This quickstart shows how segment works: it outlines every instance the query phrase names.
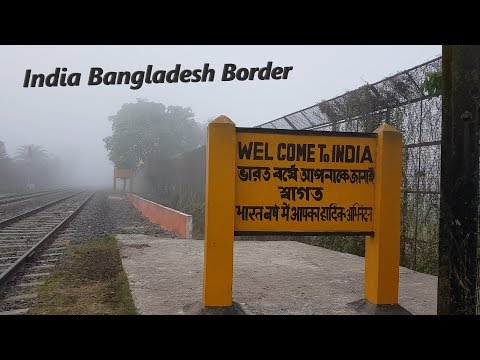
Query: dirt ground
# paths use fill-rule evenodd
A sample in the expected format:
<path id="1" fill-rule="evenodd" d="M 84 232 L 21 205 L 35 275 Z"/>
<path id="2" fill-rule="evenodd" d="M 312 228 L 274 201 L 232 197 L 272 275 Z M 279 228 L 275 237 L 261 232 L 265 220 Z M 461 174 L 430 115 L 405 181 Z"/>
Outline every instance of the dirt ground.
<path id="1" fill-rule="evenodd" d="M 296 242 L 284 241 L 267 242 L 251 241 L 236 241 L 234 247 L 234 265 L 233 300 L 240 303 L 250 314 L 359 314 L 346 304 L 363 298 L 364 258 Z M 184 305 L 202 300 L 203 252 L 203 240 L 193 240 L 158 238 L 144 235 L 122 234 L 117 236 L 123 266 L 127 274 L 135 304 L 140 314 L 180 314 Z M 436 314 L 437 277 L 416 272 L 405 268 L 400 268 L 400 289 L 399 304 L 414 314 Z"/>

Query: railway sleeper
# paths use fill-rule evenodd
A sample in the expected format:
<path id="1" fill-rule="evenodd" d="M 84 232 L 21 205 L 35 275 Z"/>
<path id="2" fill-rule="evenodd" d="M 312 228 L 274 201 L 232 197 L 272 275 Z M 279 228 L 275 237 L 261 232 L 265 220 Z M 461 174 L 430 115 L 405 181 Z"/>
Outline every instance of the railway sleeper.
<path id="1" fill-rule="evenodd" d="M 32 281 L 30 282 L 24 282 L 17 284 L 18 287 L 25 288 L 30 288 L 39 286 L 45 283 L 45 281 Z"/>
<path id="2" fill-rule="evenodd" d="M 66 246 L 58 246 L 56 247 L 52 247 L 47 250 L 51 251 L 61 251 L 66 249 Z"/>
<path id="3" fill-rule="evenodd" d="M 29 271 L 42 271 L 46 269 L 50 269 L 55 267 L 55 265 L 51 264 L 45 264 L 41 265 L 36 265 L 29 268 Z"/>
<path id="4" fill-rule="evenodd" d="M 3 301 L 6 302 L 15 302 L 26 301 L 34 299 L 36 299 L 38 295 L 35 293 L 27 293 L 25 294 L 17 295 L 5 298 Z"/>
<path id="5" fill-rule="evenodd" d="M 22 315 L 26 314 L 29 310 L 29 308 L 21 308 L 19 309 L 15 309 L 3 311 L 0 311 L 0 315 Z"/>
<path id="6" fill-rule="evenodd" d="M 18 253 L 22 251 L 2 251 L 0 248 L 0 256 L 16 255 Z"/>
<path id="7" fill-rule="evenodd" d="M 62 253 L 58 253 L 58 252 L 56 253 L 45 253 L 40 255 L 40 257 L 44 257 L 42 258 L 49 257 L 58 257 L 62 255 Z"/>
<path id="8" fill-rule="evenodd" d="M 28 278 L 32 278 L 45 277 L 50 275 L 50 273 L 48 272 L 39 273 L 41 272 L 37 273 L 23 275 L 23 277 L 27 279 Z"/>
<path id="9" fill-rule="evenodd" d="M 42 264 L 49 263 L 54 263 L 58 261 L 60 259 L 58 258 L 46 258 L 44 259 L 40 259 L 35 261 Z"/>

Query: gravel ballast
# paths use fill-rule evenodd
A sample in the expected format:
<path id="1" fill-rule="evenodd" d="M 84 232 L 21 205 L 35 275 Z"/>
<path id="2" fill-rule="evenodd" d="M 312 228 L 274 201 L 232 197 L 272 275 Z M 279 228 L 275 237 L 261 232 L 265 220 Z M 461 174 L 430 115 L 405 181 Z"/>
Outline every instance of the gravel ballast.
<path id="1" fill-rule="evenodd" d="M 105 192 L 97 192 L 93 197 L 72 222 L 69 227 L 76 230 L 75 241 L 80 241 L 117 233 L 122 233 L 143 234 L 162 237 L 176 238 L 176 235 L 152 223 L 139 212 L 123 194 L 113 194 Z"/>

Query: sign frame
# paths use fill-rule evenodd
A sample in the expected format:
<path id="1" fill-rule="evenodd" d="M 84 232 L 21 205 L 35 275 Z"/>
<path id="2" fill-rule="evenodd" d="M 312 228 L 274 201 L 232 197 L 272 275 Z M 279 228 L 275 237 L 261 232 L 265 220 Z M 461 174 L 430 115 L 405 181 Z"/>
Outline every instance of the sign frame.
<path id="1" fill-rule="evenodd" d="M 284 135 L 296 135 L 317 137 L 321 136 L 330 137 L 368 138 L 376 138 L 379 136 L 375 133 L 366 133 L 327 131 L 298 130 L 284 129 L 255 128 L 241 127 L 236 127 L 236 133 L 242 133 Z M 374 231 L 292 231 L 250 231 L 234 230 L 234 236 L 273 236 L 277 235 L 282 236 L 330 236 L 334 235 L 341 236 L 374 236 Z"/>

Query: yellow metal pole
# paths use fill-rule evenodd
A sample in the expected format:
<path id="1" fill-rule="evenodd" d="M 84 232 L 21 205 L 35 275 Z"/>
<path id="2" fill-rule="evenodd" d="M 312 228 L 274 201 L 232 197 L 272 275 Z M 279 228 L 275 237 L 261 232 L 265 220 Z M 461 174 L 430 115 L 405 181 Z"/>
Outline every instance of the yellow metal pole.
<path id="1" fill-rule="evenodd" d="M 204 249 L 203 307 L 211 307 L 232 306 L 233 253 L 234 229 L 235 191 L 236 125 L 227 117 L 222 115 L 208 125 L 206 172 L 205 234 Z"/>
<path id="2" fill-rule="evenodd" d="M 366 236 L 365 265 L 365 299 L 374 304 L 398 304 L 400 246 L 400 206 L 402 167 L 402 133 L 388 124 L 384 123 L 375 131 L 378 135 L 377 140 L 377 155 L 375 180 L 374 225 L 374 237 Z"/>

